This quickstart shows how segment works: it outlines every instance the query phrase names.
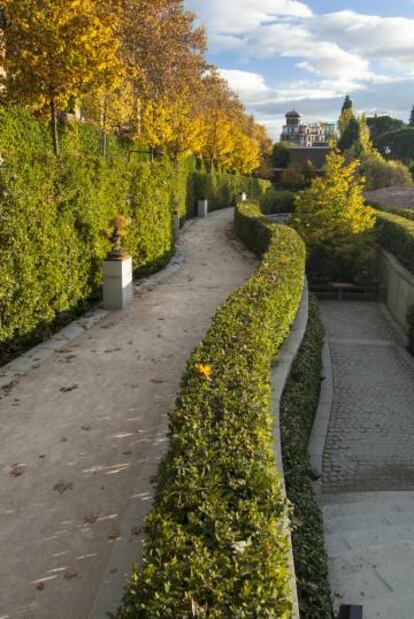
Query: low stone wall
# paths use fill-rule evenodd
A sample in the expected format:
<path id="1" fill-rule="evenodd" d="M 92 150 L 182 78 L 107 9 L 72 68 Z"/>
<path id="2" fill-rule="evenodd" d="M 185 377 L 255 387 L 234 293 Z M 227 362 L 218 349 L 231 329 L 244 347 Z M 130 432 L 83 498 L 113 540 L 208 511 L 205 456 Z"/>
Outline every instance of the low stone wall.
<path id="1" fill-rule="evenodd" d="M 378 256 L 378 268 L 380 280 L 385 289 L 386 301 L 387 306 L 393 317 L 406 334 L 408 333 L 407 312 L 411 305 L 414 305 L 414 277 L 408 270 L 404 268 L 396 258 L 391 254 L 380 248 Z"/>
<path id="2" fill-rule="evenodd" d="M 272 411 L 275 422 L 273 427 L 274 449 L 278 470 L 281 474 L 281 478 L 282 490 L 286 498 L 283 467 L 280 428 L 280 404 L 282 395 L 294 361 L 297 355 L 305 335 L 308 321 L 308 310 L 309 306 L 308 295 L 308 287 L 306 283 L 301 304 L 289 336 L 285 341 L 279 352 L 276 366 L 272 371 L 271 379 L 272 393 Z M 299 619 L 299 610 L 293 554 L 291 551 L 290 561 L 290 565 L 292 577 L 292 606 L 293 604 L 291 619 Z M 289 523 L 287 522 L 285 527 L 289 528 Z"/>

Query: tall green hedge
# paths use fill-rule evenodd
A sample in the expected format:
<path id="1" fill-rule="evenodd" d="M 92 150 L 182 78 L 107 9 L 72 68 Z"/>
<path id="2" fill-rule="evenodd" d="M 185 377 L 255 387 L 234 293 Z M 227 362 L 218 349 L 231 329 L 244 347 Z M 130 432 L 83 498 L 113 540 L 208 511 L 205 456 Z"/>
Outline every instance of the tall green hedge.
<path id="1" fill-rule="evenodd" d="M 99 297 L 102 277 L 101 264 L 109 249 L 109 242 L 102 234 L 116 215 L 121 214 L 130 218 L 132 222 L 125 245 L 133 257 L 134 267 L 142 272 L 156 269 L 166 263 L 174 248 L 172 217 L 174 205 L 183 218 L 193 212 L 193 203 L 202 193 L 192 158 L 175 166 L 168 160 L 149 162 L 142 146 L 112 136 L 108 137 L 108 158 L 101 157 L 101 134 L 95 127 L 78 123 L 69 123 L 61 129 L 62 156 L 58 161 L 53 154 L 49 127 L 19 109 L 0 108 L 0 152 L 3 162 L 0 168 L 0 361 L 6 358 L 10 350 L 43 338 L 56 325 L 56 321 L 83 310 L 90 300 Z M 214 208 L 230 204 L 223 188 L 254 181 L 231 176 L 214 177 L 216 189 Z"/>
<path id="2" fill-rule="evenodd" d="M 287 619 L 291 616 L 290 577 L 288 565 L 288 544 L 284 530 L 285 506 L 281 493 L 273 455 L 270 376 L 271 363 L 288 333 L 301 299 L 304 281 L 305 247 L 293 229 L 269 224 L 254 205 L 242 203 L 236 212 L 236 228 L 244 239 L 247 226 L 262 228 L 267 242 L 254 247 L 263 258 L 256 272 L 244 286 L 232 295 L 218 311 L 206 335 L 189 360 L 176 408 L 170 417 L 170 447 L 159 473 L 155 504 L 146 521 L 145 555 L 142 568 L 134 573 L 118 618 L 179 619 L 198 617 L 244 619 L 260 618 Z"/>
<path id="3" fill-rule="evenodd" d="M 388 212 L 377 211 L 376 214 L 377 221 L 376 228 L 380 245 L 387 251 L 393 254 L 401 263 L 405 267 L 414 275 L 414 221 Z"/>
<path id="4" fill-rule="evenodd" d="M 259 200 L 261 211 L 266 214 L 279 213 L 291 213 L 294 209 L 295 193 L 287 190 L 277 190 L 270 188 L 266 192 Z"/>
<path id="5" fill-rule="evenodd" d="M 42 334 L 60 313 L 73 310 L 99 291 L 101 280 L 101 263 L 110 247 L 103 235 L 113 217 L 121 213 L 131 218 L 132 224 L 126 246 L 133 256 L 135 267 L 141 269 L 155 268 L 165 262 L 173 249 L 171 186 L 172 166 L 167 162 L 150 164 L 136 160 L 128 163 L 127 152 L 131 145 L 111 138 L 107 162 L 100 155 L 100 135 L 94 128 L 79 124 L 69 125 L 62 137 L 62 157 L 57 161 L 52 152 L 48 128 L 21 111 L 0 109 L 0 150 L 5 163 L 0 171 L 0 345 Z"/>

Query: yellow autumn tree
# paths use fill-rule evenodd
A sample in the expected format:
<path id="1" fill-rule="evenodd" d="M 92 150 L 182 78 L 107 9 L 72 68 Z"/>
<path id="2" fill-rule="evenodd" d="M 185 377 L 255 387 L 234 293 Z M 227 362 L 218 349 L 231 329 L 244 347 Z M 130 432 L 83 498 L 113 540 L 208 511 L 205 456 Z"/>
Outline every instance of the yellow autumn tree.
<path id="1" fill-rule="evenodd" d="M 130 81 L 123 78 L 123 74 L 120 74 L 110 81 L 105 81 L 96 85 L 85 95 L 81 99 L 81 105 L 82 117 L 86 120 L 92 122 L 100 127 L 102 135 L 102 154 L 106 157 L 107 151 L 107 134 L 113 132 L 118 133 L 124 130 L 129 130 L 135 101 Z"/>
<path id="2" fill-rule="evenodd" d="M 236 108 L 240 105 L 237 98 L 229 88 L 227 84 L 219 75 L 217 71 L 210 71 L 203 79 L 199 89 L 199 113 L 202 119 L 204 138 L 203 158 L 210 169 L 228 169 L 232 167 L 232 155 L 234 147 L 234 132 L 236 112 Z"/>
<path id="3" fill-rule="evenodd" d="M 3 29 L 5 56 L 4 62 L 6 75 L 5 83 L 7 99 L 43 114 L 48 108 L 51 114 L 53 138 L 55 153 L 59 155 L 59 143 L 57 127 L 57 113 L 67 103 L 69 98 L 81 94 L 104 75 L 107 80 L 117 72 L 119 43 L 114 34 L 118 26 L 118 0 L 108 0 L 104 4 L 98 0 L 2 0 L 4 22 Z"/>
<path id="4" fill-rule="evenodd" d="M 180 95 L 184 99 L 183 92 L 193 92 L 197 89 L 207 64 L 204 56 L 207 44 L 205 29 L 194 25 L 195 15 L 184 8 L 183 0 L 122 0 L 122 15 L 118 34 L 121 44 L 122 57 L 128 69 L 128 76 L 132 83 L 135 100 L 135 134 L 141 141 L 142 137 L 144 109 L 148 103 L 157 105 L 161 108 L 165 107 L 168 98 L 174 103 Z"/>
<path id="5" fill-rule="evenodd" d="M 259 142 L 245 131 L 241 128 L 235 125 L 233 128 L 232 138 L 233 142 L 233 147 L 230 159 L 230 163 L 231 167 L 243 174 L 248 174 L 259 168 L 261 161 L 261 155 Z"/>
<path id="6" fill-rule="evenodd" d="M 313 179 L 310 187 L 298 194 L 295 203 L 295 213 L 292 223 L 304 239 L 309 250 L 311 271 L 331 276 L 351 278 L 368 267 L 373 251 L 373 239 L 371 233 L 375 223 L 374 211 L 365 205 L 362 193 L 365 181 L 358 173 L 359 161 L 346 162 L 345 157 L 334 148 L 327 158 L 323 176 Z"/>
<path id="7" fill-rule="evenodd" d="M 174 98 L 165 98 L 157 102 L 151 100 L 144 103 L 142 114 L 142 139 L 153 148 L 165 149 L 175 162 L 181 157 L 193 154 L 198 155 L 202 152 L 204 144 L 204 138 L 202 118 L 193 110 L 191 93 L 184 91 L 181 96 Z"/>

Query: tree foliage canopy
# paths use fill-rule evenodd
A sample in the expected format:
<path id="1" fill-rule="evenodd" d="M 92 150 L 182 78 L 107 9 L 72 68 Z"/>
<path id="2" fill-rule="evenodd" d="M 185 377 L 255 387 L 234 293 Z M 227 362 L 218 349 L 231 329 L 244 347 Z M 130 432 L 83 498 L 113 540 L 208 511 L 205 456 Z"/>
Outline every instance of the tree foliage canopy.
<path id="1" fill-rule="evenodd" d="M 347 164 L 344 156 L 337 150 L 333 150 L 327 158 L 323 177 L 314 178 L 309 188 L 298 194 L 295 205 L 294 225 L 306 242 L 311 257 L 310 266 L 332 277 L 342 277 L 351 278 L 364 267 L 372 248 L 369 242 L 369 233 L 373 229 L 375 220 L 372 209 L 365 205 L 363 196 L 364 180 L 358 173 L 359 161 L 354 160 Z"/>
<path id="2" fill-rule="evenodd" d="M 263 159 L 269 154 L 271 145 L 264 128 L 259 126 L 246 113 L 238 98 L 205 58 L 207 42 L 205 28 L 195 25 L 195 15 L 185 9 L 183 0 L 2 0 L 3 22 L 0 26 L 3 36 L 4 102 L 18 104 L 41 116 L 51 113 L 56 154 L 59 150 L 57 123 L 58 113 L 76 104 L 84 119 L 101 126 L 105 151 L 106 132 L 117 131 L 151 147 L 167 151 L 173 159 L 193 154 L 203 160 L 208 168 L 239 171 L 249 173 L 259 168 Z"/>

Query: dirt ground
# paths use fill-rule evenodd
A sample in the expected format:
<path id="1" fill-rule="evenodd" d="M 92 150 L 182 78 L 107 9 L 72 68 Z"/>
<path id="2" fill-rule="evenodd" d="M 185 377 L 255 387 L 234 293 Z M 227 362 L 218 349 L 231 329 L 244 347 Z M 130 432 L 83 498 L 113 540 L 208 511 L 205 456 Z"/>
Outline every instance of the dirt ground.
<path id="1" fill-rule="evenodd" d="M 395 186 L 372 191 L 368 191 L 364 193 L 365 196 L 368 200 L 371 199 L 379 203 L 385 208 L 407 208 L 414 209 L 414 188 L 408 188 L 404 186 Z"/>
<path id="2" fill-rule="evenodd" d="M 231 208 L 188 224 L 181 236 L 180 248 L 185 260 L 179 271 L 162 281 L 150 281 L 137 287 L 133 304 L 123 312 L 113 312 L 71 342 L 67 347 L 28 371 L 14 386 L 0 393 L 0 619 L 102 619 L 117 608 L 130 573 L 131 563 L 139 560 L 142 544 L 142 523 L 151 505 L 153 493 L 152 479 L 167 445 L 168 412 L 172 409 L 187 359 L 204 334 L 218 305 L 254 271 L 257 261 L 234 239 Z"/>

